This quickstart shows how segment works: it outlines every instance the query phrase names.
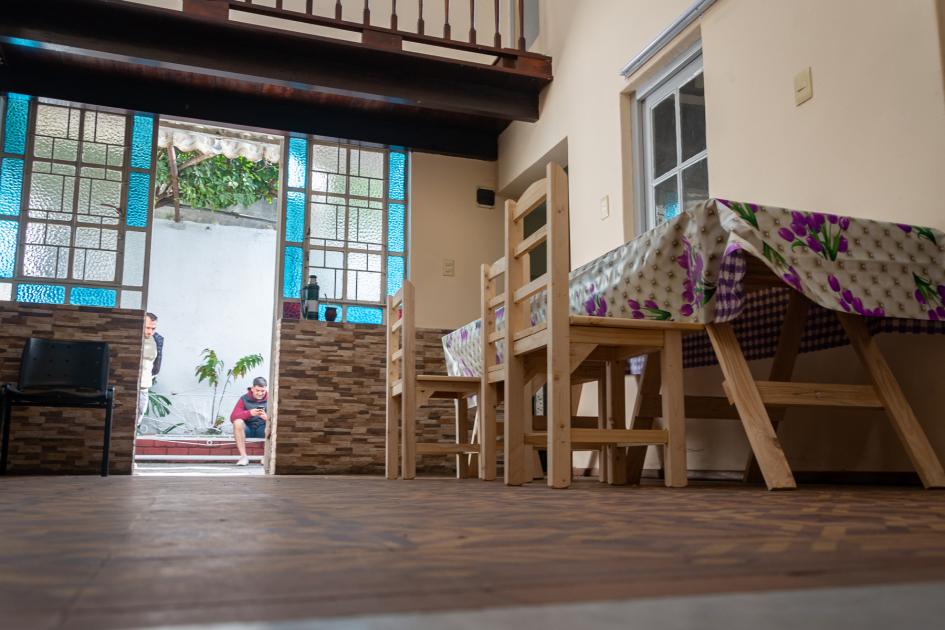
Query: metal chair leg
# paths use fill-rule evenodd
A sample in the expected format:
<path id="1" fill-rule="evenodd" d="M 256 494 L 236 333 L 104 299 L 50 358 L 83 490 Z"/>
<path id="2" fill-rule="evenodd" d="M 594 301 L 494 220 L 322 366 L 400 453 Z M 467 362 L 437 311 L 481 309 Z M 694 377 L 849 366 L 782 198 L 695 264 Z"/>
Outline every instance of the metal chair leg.
<path id="1" fill-rule="evenodd" d="M 101 470 L 101 477 L 107 477 L 109 473 L 108 465 L 109 463 L 110 439 L 111 435 L 112 413 L 114 400 L 114 391 L 110 388 L 106 394 L 107 398 L 104 427 L 103 448 Z"/>
<path id="2" fill-rule="evenodd" d="M 2 445 L 0 445 L 0 475 L 5 475 L 7 467 L 10 431 L 10 426 L 12 421 L 11 406 L 11 402 L 9 398 L 4 396 L 2 399 L 2 405 L 0 405 L 0 426 L 2 426 Z"/>

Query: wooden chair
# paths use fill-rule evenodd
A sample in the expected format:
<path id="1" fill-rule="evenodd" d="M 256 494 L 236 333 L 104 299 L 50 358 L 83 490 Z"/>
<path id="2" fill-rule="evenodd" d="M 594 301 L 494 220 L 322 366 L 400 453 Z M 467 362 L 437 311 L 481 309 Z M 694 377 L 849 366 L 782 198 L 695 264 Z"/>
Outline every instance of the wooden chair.
<path id="1" fill-rule="evenodd" d="M 471 477 L 466 454 L 479 452 L 479 445 L 468 442 L 468 397 L 477 393 L 480 385 L 479 377 L 458 377 L 442 375 L 416 375 L 415 325 L 414 320 L 414 287 L 410 281 L 405 280 L 401 289 L 396 295 L 388 297 L 386 311 L 387 340 L 386 405 L 386 435 L 385 466 L 387 479 L 396 479 L 398 475 L 398 451 L 401 459 L 401 478 L 412 479 L 416 477 L 416 457 L 422 455 L 456 455 L 457 478 Z M 454 443 L 417 443 L 416 438 L 416 410 L 432 399 L 450 399 L 455 401 L 456 421 L 456 438 Z"/>
<path id="2" fill-rule="evenodd" d="M 566 173 L 554 163 L 547 166 L 546 177 L 530 186 L 517 201 L 506 201 L 505 256 L 506 261 L 504 355 L 505 413 L 505 483 L 518 486 L 527 480 L 526 446 L 539 446 L 548 448 L 548 485 L 559 489 L 570 486 L 572 474 L 572 450 L 606 447 L 612 461 L 608 465 L 615 483 L 624 483 L 627 468 L 626 447 L 651 444 L 662 445 L 665 450 L 665 485 L 679 488 L 686 485 L 685 421 L 683 411 L 682 334 L 704 328 L 698 324 L 570 315 L 569 303 L 569 227 Z M 623 381 L 627 357 L 658 352 L 662 384 L 662 414 L 664 429 L 626 429 Z M 572 426 L 571 378 L 587 360 L 604 362 L 607 376 L 607 428 L 585 428 Z M 526 431 L 528 412 L 527 383 L 540 375 L 547 385 L 546 409 L 547 431 Z M 526 281 L 527 254 L 547 241 L 547 272 L 535 280 Z M 547 209 L 547 224 L 525 239 L 522 220 L 543 203 Z M 530 301 L 543 290 L 546 302 L 546 323 L 530 324 Z"/>

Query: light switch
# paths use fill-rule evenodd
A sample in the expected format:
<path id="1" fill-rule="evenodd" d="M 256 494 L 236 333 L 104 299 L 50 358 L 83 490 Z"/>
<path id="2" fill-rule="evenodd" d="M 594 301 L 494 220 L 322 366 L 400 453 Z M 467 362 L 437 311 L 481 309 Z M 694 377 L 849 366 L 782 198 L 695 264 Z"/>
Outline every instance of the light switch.
<path id="1" fill-rule="evenodd" d="M 455 259 L 443 259 L 442 271 L 442 275 L 451 277 L 455 275 Z"/>
<path id="2" fill-rule="evenodd" d="M 812 89 L 812 80 L 811 67 L 807 68 L 794 76 L 794 87 L 795 101 L 796 107 L 811 99 L 813 94 Z"/>
<path id="3" fill-rule="evenodd" d="M 600 204 L 600 208 L 601 220 L 607 219 L 610 213 L 609 206 L 609 195 L 605 195 L 605 196 L 601 198 Z"/>

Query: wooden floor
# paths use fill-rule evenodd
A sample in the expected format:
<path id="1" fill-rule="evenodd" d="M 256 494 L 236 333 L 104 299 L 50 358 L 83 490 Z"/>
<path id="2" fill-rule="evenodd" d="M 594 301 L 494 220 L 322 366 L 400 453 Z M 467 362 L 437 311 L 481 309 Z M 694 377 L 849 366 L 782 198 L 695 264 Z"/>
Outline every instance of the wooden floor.
<path id="1" fill-rule="evenodd" d="M 803 488 L 795 492 L 769 493 L 757 487 L 714 485 L 671 490 L 658 486 L 616 488 L 580 480 L 570 490 L 552 491 L 540 484 L 517 489 L 475 480 L 386 481 L 374 478 L 258 477 L 236 478 L 16 477 L 0 479 L 0 625 L 10 628 L 107 628 L 165 624 L 286 619 L 388 612 L 438 610 L 724 592 L 938 580 L 945 578 L 945 493 L 901 488 Z"/>

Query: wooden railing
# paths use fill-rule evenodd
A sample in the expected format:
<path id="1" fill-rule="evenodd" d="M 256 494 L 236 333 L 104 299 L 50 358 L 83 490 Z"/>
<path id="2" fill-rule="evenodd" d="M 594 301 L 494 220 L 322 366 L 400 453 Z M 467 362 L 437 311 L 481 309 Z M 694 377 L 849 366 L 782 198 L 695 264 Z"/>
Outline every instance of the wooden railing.
<path id="1" fill-rule="evenodd" d="M 428 34 L 429 29 L 424 17 L 424 0 L 390 0 L 389 27 L 372 24 L 372 0 L 364 0 L 361 22 L 343 18 L 343 1 L 335 0 L 333 14 L 325 15 L 317 13 L 315 0 L 274 0 L 247 0 L 183 0 L 183 9 L 185 13 L 230 20 L 230 10 L 335 29 L 360 33 L 362 37 L 361 43 L 367 46 L 402 51 L 404 41 L 494 57 L 491 64 L 530 75 L 550 75 L 550 61 L 547 57 L 526 51 L 525 23 L 525 0 L 443 0 L 443 12 L 442 37 Z M 459 4 L 464 4 L 462 14 L 468 8 L 469 28 L 467 40 L 454 39 L 450 19 L 451 7 L 454 12 Z M 493 30 L 490 43 L 480 43 L 476 25 L 480 10 L 491 11 Z M 416 8 L 417 21 L 415 30 L 404 30 L 398 11 L 398 4 L 402 9 L 406 2 L 411 2 Z M 505 40 L 514 40 L 514 46 L 503 46 Z M 503 26 L 508 26 L 507 33 L 503 36 Z M 431 0 L 426 1 L 428 12 Z M 348 5 L 359 0 L 348 0 Z"/>

